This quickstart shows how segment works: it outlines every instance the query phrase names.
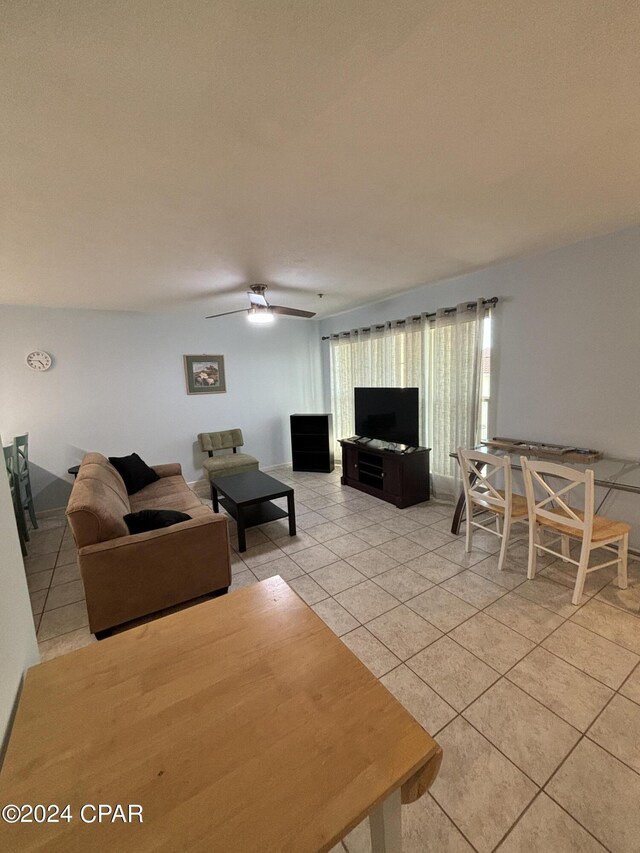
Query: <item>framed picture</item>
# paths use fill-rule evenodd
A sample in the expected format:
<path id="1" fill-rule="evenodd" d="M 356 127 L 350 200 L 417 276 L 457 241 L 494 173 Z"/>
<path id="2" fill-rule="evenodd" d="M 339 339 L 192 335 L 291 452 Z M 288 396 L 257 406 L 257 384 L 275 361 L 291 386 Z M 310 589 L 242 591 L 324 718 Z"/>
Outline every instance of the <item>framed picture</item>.
<path id="1" fill-rule="evenodd" d="M 226 386 L 224 364 L 224 357 L 220 355 L 184 355 L 184 361 L 188 394 L 226 393 Z"/>

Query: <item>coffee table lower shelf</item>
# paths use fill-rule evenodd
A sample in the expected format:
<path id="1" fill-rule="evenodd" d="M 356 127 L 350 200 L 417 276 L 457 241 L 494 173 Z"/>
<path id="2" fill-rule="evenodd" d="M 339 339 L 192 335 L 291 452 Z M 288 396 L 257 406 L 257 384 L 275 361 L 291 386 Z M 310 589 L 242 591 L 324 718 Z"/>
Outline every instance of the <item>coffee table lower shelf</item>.
<path id="1" fill-rule="evenodd" d="M 294 492 L 293 488 L 260 471 L 252 471 L 239 474 L 220 477 L 210 481 L 213 512 L 219 512 L 219 503 L 237 522 L 238 549 L 240 553 L 247 550 L 245 532 L 247 528 L 263 524 L 288 517 L 289 536 L 296 536 Z M 287 498 L 287 510 L 285 510 L 271 502 L 280 498 Z"/>
<path id="2" fill-rule="evenodd" d="M 244 527 L 247 528 L 270 522 L 276 520 L 287 517 L 288 513 L 284 510 L 270 502 L 264 502 L 257 504 L 243 507 L 244 523 Z M 236 505 L 228 499 L 223 497 L 219 497 L 219 502 L 232 517 L 237 521 L 238 519 L 238 514 Z"/>

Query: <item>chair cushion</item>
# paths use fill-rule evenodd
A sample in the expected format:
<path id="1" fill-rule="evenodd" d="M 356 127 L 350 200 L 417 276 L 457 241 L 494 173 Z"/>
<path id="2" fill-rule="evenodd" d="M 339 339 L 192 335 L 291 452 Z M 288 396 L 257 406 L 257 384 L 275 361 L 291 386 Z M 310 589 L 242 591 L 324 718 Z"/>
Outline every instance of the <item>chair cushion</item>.
<path id="1" fill-rule="evenodd" d="M 513 493 L 512 496 L 512 518 L 525 518 L 528 514 L 528 507 L 526 497 Z M 504 508 L 500 506 L 493 504 L 486 500 L 484 500 L 476 495 L 472 495 L 472 502 L 479 507 L 504 516 Z M 504 498 L 505 494 L 503 490 L 497 490 L 500 495 Z"/>
<path id="2" fill-rule="evenodd" d="M 240 429 L 236 428 L 234 429 L 221 431 L 217 432 L 203 433 L 198 434 L 199 441 L 201 450 L 205 452 L 211 452 L 226 449 L 230 449 L 243 446 L 243 435 Z"/>
<path id="3" fill-rule="evenodd" d="M 234 454 L 226 454 L 207 458 L 203 463 L 203 467 L 206 473 L 210 476 L 213 474 L 224 475 L 234 473 L 240 473 L 252 470 L 257 470 L 259 465 L 258 460 L 249 454 L 238 453 Z"/>
<path id="4" fill-rule="evenodd" d="M 124 516 L 124 520 L 131 534 L 136 534 L 158 529 L 168 527 L 181 522 L 190 520 L 191 516 L 185 513 L 174 510 L 148 509 L 144 509 L 137 512 L 128 514 Z"/>
<path id="5" fill-rule="evenodd" d="M 610 539 L 620 538 L 624 535 L 629 533 L 631 529 L 630 525 L 625 522 L 616 521 L 602 516 L 594 515 L 591 541 L 602 541 Z M 557 522 L 544 518 L 538 517 L 536 520 L 545 527 L 549 527 L 560 533 L 578 538 L 582 538 L 582 533 L 572 526 L 562 523 L 562 519 L 567 518 L 567 514 L 559 508 L 549 510 L 559 516 Z M 584 518 L 584 512 L 575 510 L 576 514 L 582 519 Z"/>
<path id="6" fill-rule="evenodd" d="M 137 453 L 132 453 L 131 455 L 123 457 L 109 457 L 109 461 L 121 476 L 125 484 L 128 496 L 134 494 L 154 482 L 160 479 L 157 473 L 141 459 Z"/>

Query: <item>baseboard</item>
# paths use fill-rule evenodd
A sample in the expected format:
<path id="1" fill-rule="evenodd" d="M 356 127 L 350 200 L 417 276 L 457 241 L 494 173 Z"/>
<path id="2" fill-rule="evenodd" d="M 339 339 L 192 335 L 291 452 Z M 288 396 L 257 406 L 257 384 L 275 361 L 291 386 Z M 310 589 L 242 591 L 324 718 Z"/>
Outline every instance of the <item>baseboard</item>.
<path id="1" fill-rule="evenodd" d="M 66 511 L 66 505 L 62 506 L 56 507 L 38 511 L 35 517 L 44 519 L 45 518 L 58 515 Z"/>

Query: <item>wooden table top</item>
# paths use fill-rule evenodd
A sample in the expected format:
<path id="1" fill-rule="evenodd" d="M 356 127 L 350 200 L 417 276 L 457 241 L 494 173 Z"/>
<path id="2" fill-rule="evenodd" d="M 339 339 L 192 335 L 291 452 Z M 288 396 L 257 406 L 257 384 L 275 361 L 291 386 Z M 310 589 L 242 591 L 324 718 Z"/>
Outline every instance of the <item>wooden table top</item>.
<path id="1" fill-rule="evenodd" d="M 27 851 L 201 851 L 226 853 L 326 851 L 400 785 L 405 803 L 422 795 L 436 775 L 442 755 L 439 746 L 320 619 L 279 577 L 165 617 L 28 670 L 0 780 L 0 804 L 71 804 L 72 822 L 0 825 L 0 849 Z M 78 817 L 83 803 L 142 804 L 143 824 L 83 824 Z"/>

